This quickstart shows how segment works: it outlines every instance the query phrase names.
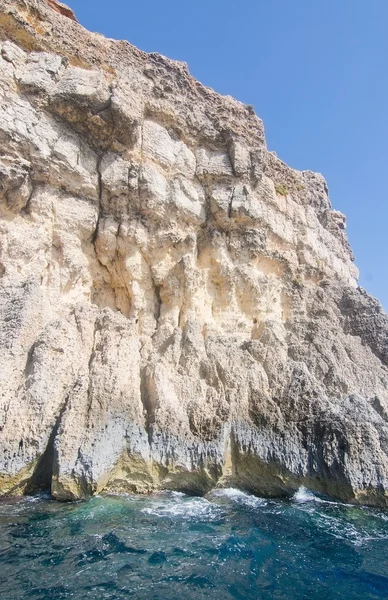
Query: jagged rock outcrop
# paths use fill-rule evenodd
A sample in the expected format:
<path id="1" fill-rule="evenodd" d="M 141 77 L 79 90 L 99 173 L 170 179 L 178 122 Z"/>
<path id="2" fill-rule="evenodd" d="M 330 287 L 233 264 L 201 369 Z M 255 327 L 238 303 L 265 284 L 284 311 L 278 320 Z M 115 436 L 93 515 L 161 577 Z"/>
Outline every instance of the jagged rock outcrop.
<path id="1" fill-rule="evenodd" d="M 73 20 L 73 21 L 77 21 L 77 20 L 73 11 L 66 5 L 56 0 L 46 0 L 47 4 L 55 11 L 62 15 L 67 17 Z"/>
<path id="2" fill-rule="evenodd" d="M 82 498 L 101 491 L 145 491 L 162 487 L 202 493 L 217 485 L 234 485 L 263 495 L 288 495 L 301 484 L 347 501 L 386 505 L 388 495 L 388 318 L 378 303 L 356 285 L 357 273 L 346 237 L 344 216 L 331 208 L 326 184 L 321 174 L 294 171 L 266 149 L 263 125 L 251 108 L 202 86 L 189 75 L 186 65 L 89 32 L 39 0 L 0 0 L 0 142 L 0 356 L 0 494 L 18 494 L 49 487 L 56 499 Z"/>

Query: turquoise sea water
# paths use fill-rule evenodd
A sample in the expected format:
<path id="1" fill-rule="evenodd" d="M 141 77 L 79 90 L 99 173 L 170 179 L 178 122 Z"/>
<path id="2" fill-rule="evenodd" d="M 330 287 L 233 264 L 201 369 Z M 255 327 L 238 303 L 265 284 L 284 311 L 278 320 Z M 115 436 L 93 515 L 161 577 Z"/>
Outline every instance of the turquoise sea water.
<path id="1" fill-rule="evenodd" d="M 175 493 L 166 493 L 150 496 L 123 496 L 97 497 L 84 503 L 60 504 L 43 497 L 0 502 L 0 600 L 42 599 L 112 600 L 129 598 L 163 600 L 178 599 L 235 600 L 362 600 L 388 598 L 388 512 L 366 508 L 358 508 L 320 500 L 302 488 L 290 502 L 259 499 L 231 489 L 216 492 L 206 498 L 194 498 Z"/>

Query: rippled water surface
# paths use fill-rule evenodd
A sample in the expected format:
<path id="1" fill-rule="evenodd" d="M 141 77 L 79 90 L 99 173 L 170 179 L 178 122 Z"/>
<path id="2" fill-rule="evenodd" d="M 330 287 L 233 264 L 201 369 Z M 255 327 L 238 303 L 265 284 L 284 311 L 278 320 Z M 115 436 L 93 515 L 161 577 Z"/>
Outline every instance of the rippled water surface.
<path id="1" fill-rule="evenodd" d="M 134 598 L 138 600 L 201 599 L 346 600 L 388 598 L 388 512 L 358 508 L 322 501 L 302 489 L 291 502 L 261 500 L 234 490 L 221 490 L 204 499 L 168 493 L 145 497 L 138 496 L 97 498 L 85 503 L 60 504 L 41 498 L 0 503 L 0 600 L 43 599 L 114 599 Z"/>

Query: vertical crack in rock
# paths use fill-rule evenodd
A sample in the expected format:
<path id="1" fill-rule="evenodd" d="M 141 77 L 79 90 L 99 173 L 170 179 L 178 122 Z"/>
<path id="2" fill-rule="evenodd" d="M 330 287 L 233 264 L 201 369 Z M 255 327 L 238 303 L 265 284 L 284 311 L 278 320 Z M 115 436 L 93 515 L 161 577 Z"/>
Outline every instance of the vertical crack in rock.
<path id="1" fill-rule="evenodd" d="M 27 198 L 24 208 L 22 209 L 25 214 L 28 215 L 30 212 L 30 207 L 32 199 L 34 195 L 35 189 L 34 185 L 32 182 L 32 175 L 31 178 L 31 190 Z"/>
<path id="2" fill-rule="evenodd" d="M 145 427 L 148 436 L 148 440 L 150 448 L 152 448 L 153 436 L 153 432 L 155 421 L 155 408 L 153 400 L 151 399 L 150 388 L 150 380 L 149 367 L 147 366 L 141 369 L 140 376 L 141 383 L 140 384 L 141 401 L 142 401 L 144 411 Z"/>
<path id="3" fill-rule="evenodd" d="M 102 201 L 103 189 L 101 167 L 102 161 L 104 157 L 104 152 L 98 157 L 97 164 L 98 190 L 98 200 L 99 204 L 98 209 L 98 216 L 95 230 L 92 238 L 92 242 L 95 248 L 96 254 L 98 260 L 98 253 L 96 249 L 96 241 L 98 236 L 100 221 L 103 215 L 103 206 Z"/>
<path id="4" fill-rule="evenodd" d="M 98 188 L 98 213 L 97 222 L 91 239 L 94 249 L 96 258 L 101 267 L 108 275 L 111 280 L 111 275 L 107 267 L 100 259 L 99 252 L 97 246 L 97 241 L 99 233 L 100 222 L 104 215 L 103 200 L 103 188 L 101 168 L 102 161 L 104 157 L 104 152 L 98 157 L 97 164 Z"/>
<path id="5" fill-rule="evenodd" d="M 233 188 L 232 191 L 230 198 L 229 204 L 228 207 L 228 218 L 231 219 L 232 217 L 233 203 L 235 192 L 235 188 Z"/>
<path id="6" fill-rule="evenodd" d="M 157 302 L 156 305 L 156 311 L 155 318 L 158 325 L 159 323 L 161 315 L 162 305 L 161 293 L 160 295 L 161 286 L 155 286 L 155 293 Z"/>
<path id="7" fill-rule="evenodd" d="M 158 327 L 161 315 L 162 306 L 161 291 L 161 285 L 157 285 L 150 269 L 152 283 L 156 302 L 155 313 L 156 327 Z"/>
<path id="8" fill-rule="evenodd" d="M 100 319 L 96 319 L 94 323 L 93 332 L 93 339 L 92 350 L 89 358 L 88 365 L 88 377 L 87 398 L 88 402 L 86 414 L 88 419 L 89 419 L 91 412 L 92 405 L 94 397 L 93 397 L 91 388 L 92 380 L 92 372 L 93 362 L 96 356 L 96 338 L 97 334 L 101 329 L 101 324 L 99 320 Z"/>
<path id="9" fill-rule="evenodd" d="M 24 495 L 30 495 L 38 491 L 51 492 L 52 479 L 54 470 L 55 454 L 55 443 L 59 430 L 63 416 L 67 409 L 71 394 L 70 392 L 66 397 L 65 401 L 57 417 L 53 428 L 50 434 L 45 451 L 38 460 L 36 467 L 24 491 Z"/>

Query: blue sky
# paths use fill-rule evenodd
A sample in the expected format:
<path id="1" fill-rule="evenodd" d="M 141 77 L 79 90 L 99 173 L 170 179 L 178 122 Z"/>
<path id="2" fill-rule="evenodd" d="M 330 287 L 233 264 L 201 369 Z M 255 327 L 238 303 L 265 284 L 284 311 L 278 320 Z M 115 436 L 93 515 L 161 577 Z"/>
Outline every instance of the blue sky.
<path id="1" fill-rule="evenodd" d="M 172 58 L 186 61 L 192 74 L 204 84 L 253 106 L 264 122 L 269 149 L 294 168 L 319 171 L 327 178 L 333 207 L 347 214 L 349 236 L 360 272 L 360 283 L 388 309 L 388 263 L 387 259 L 388 197 L 388 0 L 151 0 L 140 2 L 125 0 L 102 1 L 68 0 L 81 23 L 87 28 L 117 39 L 126 39 L 145 51 L 157 51 Z"/>

